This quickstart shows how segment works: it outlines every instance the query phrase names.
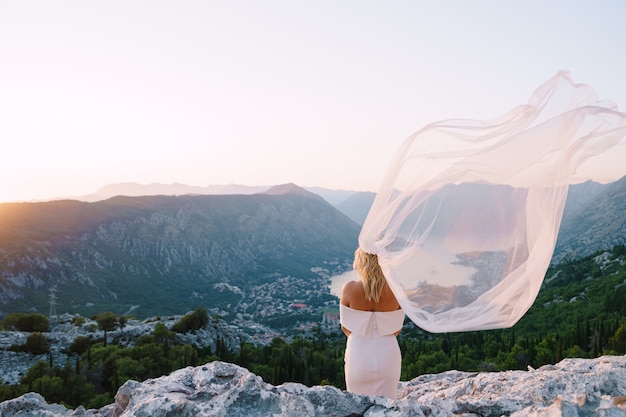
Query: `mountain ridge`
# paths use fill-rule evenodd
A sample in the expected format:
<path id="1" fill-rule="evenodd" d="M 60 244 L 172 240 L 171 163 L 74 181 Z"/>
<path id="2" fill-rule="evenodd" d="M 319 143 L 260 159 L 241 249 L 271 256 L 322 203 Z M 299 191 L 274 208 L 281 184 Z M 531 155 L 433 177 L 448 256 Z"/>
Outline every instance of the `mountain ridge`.
<path id="1" fill-rule="evenodd" d="M 75 200 L 87 202 L 95 202 L 105 200 L 117 196 L 125 196 L 134 197 L 150 195 L 212 195 L 241 194 L 245 195 L 261 193 L 282 184 L 272 185 L 258 185 L 254 186 L 239 184 L 216 184 L 204 186 L 196 186 L 179 183 L 156 183 L 144 184 L 133 182 L 122 182 L 108 184 L 101 187 L 93 193 L 73 196 L 64 196 L 38 201 L 25 201 L 29 202 L 43 202 L 59 200 Z M 310 187 L 303 187 L 297 186 L 320 196 L 335 206 L 360 191 L 335 189 L 314 186 Z"/>
<path id="2" fill-rule="evenodd" d="M 554 262 L 584 257 L 599 250 L 607 249 L 615 245 L 626 244 L 626 176 L 611 184 L 584 183 L 570 188 L 571 195 L 568 196 L 555 249 Z"/>
<path id="3" fill-rule="evenodd" d="M 242 302 L 249 285 L 246 275 L 265 286 L 281 277 L 315 281 L 320 288 L 332 273 L 340 273 L 348 268 L 363 220 L 376 194 L 356 191 L 335 207 L 322 197 L 294 184 L 282 184 L 253 194 L 116 196 L 96 202 L 66 200 L 26 203 L 0 203 L 0 312 L 33 309 L 44 313 L 49 303 L 47 291 L 58 282 L 60 302 L 72 305 L 69 311 L 87 314 L 98 305 L 102 311 L 110 306 L 120 313 L 138 303 L 130 298 L 143 299 L 147 292 L 156 298 L 151 302 L 167 305 L 170 299 L 176 299 L 177 308 L 166 313 L 181 313 L 185 304 L 217 302 L 222 312 Z M 582 257 L 626 242 L 626 177 L 614 183 L 602 184 L 590 182 L 571 186 L 552 263 Z M 152 284 L 139 290 L 139 276 Z M 229 284 L 221 287 L 218 298 L 212 286 L 218 283 Z M 160 311 L 139 311 L 140 316 L 157 315 Z M 135 277 L 126 286 L 121 277 Z M 270 291 L 280 297 L 278 285 Z M 288 296 L 298 300 L 297 291 Z M 79 292 L 78 296 L 71 297 L 66 294 Z M 316 297 L 318 303 L 328 295 Z M 167 290 L 152 290 L 153 285 Z"/>
<path id="4" fill-rule="evenodd" d="M 120 313 L 147 296 L 154 309 L 137 313 L 143 316 L 184 312 L 189 302 L 225 305 L 238 302 L 242 296 L 234 292 L 216 294 L 212 286 L 221 282 L 241 288 L 274 281 L 281 276 L 293 276 L 303 279 L 318 279 L 312 268 L 336 268 L 353 254 L 359 226 L 318 196 L 292 187 L 289 192 L 278 194 L 116 197 L 92 203 L 63 200 L 41 203 L 0 203 L 1 228 L 0 233 L 0 300 L 5 311 L 12 311 L 20 304 L 23 311 L 34 307 L 42 312 L 49 301 L 40 290 L 58 285 L 60 302 L 73 306 L 73 311 L 88 314 L 87 304 L 99 305 L 99 311 L 112 306 Z M 148 280 L 152 285 L 140 285 L 141 280 Z M 169 305 L 168 311 L 156 311 Z"/>

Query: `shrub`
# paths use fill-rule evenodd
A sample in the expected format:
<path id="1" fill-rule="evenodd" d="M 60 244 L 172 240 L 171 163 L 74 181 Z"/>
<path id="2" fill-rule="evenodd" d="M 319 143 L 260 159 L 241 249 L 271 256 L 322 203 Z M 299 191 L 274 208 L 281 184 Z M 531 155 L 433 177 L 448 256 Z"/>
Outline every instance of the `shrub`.
<path id="1" fill-rule="evenodd" d="M 77 336 L 67 350 L 71 353 L 80 355 L 87 351 L 92 344 L 92 340 L 88 337 L 81 336 Z"/>
<path id="2" fill-rule="evenodd" d="M 81 327 L 86 321 L 86 319 L 84 317 L 78 316 L 74 318 L 73 317 L 72 323 L 77 327 Z"/>
<path id="3" fill-rule="evenodd" d="M 42 333 L 36 332 L 29 335 L 24 345 L 23 346 L 23 350 L 32 354 L 35 355 L 43 354 L 48 352 L 48 342 L 45 336 Z"/>
<path id="4" fill-rule="evenodd" d="M 26 332 L 45 332 L 49 331 L 49 321 L 47 317 L 39 313 L 11 313 L 5 317 L 2 323 L 2 327 L 6 330 L 14 330 Z"/>
<path id="5" fill-rule="evenodd" d="M 187 314 L 180 319 L 172 326 L 172 330 L 179 333 L 186 333 L 190 331 L 194 331 L 199 329 L 208 323 L 208 315 L 205 309 L 201 308 L 197 308 L 194 312 Z"/>

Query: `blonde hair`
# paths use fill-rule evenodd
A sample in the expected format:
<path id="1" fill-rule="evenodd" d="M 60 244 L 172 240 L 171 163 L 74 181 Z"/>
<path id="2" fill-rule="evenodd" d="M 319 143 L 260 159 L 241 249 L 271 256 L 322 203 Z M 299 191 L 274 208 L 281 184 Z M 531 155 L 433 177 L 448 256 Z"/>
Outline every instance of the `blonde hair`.
<path id="1" fill-rule="evenodd" d="M 357 272 L 363 284 L 366 300 L 378 303 L 382 294 L 383 289 L 386 283 L 386 280 L 379 264 L 377 255 L 366 252 L 359 247 L 356 249 L 354 258 L 353 267 Z"/>

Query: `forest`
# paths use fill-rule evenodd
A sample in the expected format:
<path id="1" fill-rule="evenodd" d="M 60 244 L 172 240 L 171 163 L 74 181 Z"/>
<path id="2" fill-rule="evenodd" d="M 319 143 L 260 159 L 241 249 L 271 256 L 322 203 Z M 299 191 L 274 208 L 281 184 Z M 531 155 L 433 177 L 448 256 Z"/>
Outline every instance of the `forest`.
<path id="1" fill-rule="evenodd" d="M 398 340 L 403 356 L 401 380 L 407 381 L 420 375 L 441 372 L 452 369 L 471 372 L 500 371 L 533 368 L 556 363 L 565 358 L 590 358 L 606 355 L 626 355 L 626 247 L 619 244 L 612 251 L 562 263 L 549 269 L 536 302 L 521 320 L 510 329 L 440 334 L 424 332 L 407 319 Z M 40 392 L 49 402 L 61 403 L 69 407 L 97 408 L 112 403 L 117 389 L 128 379 L 140 381 L 168 374 L 177 369 L 219 360 L 241 365 L 275 386 L 288 381 L 303 383 L 307 386 L 329 384 L 344 389 L 343 360 L 346 339 L 341 332 L 326 334 L 317 328 L 308 336 L 287 341 L 277 338 L 265 346 L 242 343 L 237 350 L 229 350 L 224 342 L 218 339 L 214 351 L 175 343 L 175 333 L 193 332 L 206 324 L 208 318 L 206 310 L 199 308 L 184 316 L 170 328 L 159 322 L 152 333 L 141 336 L 131 348 L 107 341 L 106 332 L 123 324 L 125 319 L 107 311 L 95 317 L 99 328 L 105 331 L 105 336 L 101 341 L 78 336 L 67 350 L 72 360 L 60 367 L 51 360 L 38 362 L 23 376 L 19 385 L 0 385 L 0 402 L 30 391 Z M 45 316 L 21 313 L 6 316 L 2 324 L 5 329 L 28 329 L 32 331 L 25 344 L 13 348 L 35 353 L 45 353 L 47 349 L 45 334 L 48 324 Z"/>

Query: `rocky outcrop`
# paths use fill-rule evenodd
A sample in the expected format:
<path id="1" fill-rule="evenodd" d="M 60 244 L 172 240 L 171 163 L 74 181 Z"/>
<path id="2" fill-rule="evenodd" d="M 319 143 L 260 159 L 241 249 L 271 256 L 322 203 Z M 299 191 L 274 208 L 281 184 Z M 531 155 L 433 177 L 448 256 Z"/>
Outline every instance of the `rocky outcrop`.
<path id="1" fill-rule="evenodd" d="M 30 333 L 17 331 L 0 331 L 0 382 L 8 384 L 18 384 L 22 376 L 26 374 L 29 368 L 39 361 L 47 362 L 51 359 L 54 364 L 61 367 L 72 359 L 67 355 L 67 350 L 77 337 L 83 337 L 96 341 L 104 339 L 104 332 L 97 328 L 97 324 L 93 319 L 81 318 L 83 322 L 79 326 L 72 323 L 81 316 L 65 314 L 57 317 L 51 325 L 50 332 L 43 333 L 49 344 L 50 354 L 33 355 L 27 352 L 13 351 L 12 347 L 24 344 Z M 219 318 L 209 317 L 208 321 L 202 328 L 186 333 L 173 333 L 176 343 L 193 345 L 197 348 L 209 348 L 215 353 L 217 340 L 221 340 L 230 351 L 238 352 L 242 342 L 251 342 L 250 337 L 244 332 L 228 324 Z M 133 346 L 140 337 L 152 334 L 157 323 L 163 323 L 169 330 L 183 315 L 161 316 L 159 320 L 152 318 L 141 321 L 132 319 L 128 320 L 124 327 L 108 332 L 107 340 L 123 347 Z"/>
<path id="2" fill-rule="evenodd" d="M 566 359 L 555 365 L 548 365 L 535 370 L 482 373 L 451 371 L 433 375 L 423 375 L 411 381 L 400 383 L 399 398 L 395 401 L 383 398 L 354 395 L 330 386 L 308 387 L 295 383 L 272 386 L 240 366 L 222 362 L 213 362 L 203 366 L 180 369 L 167 376 L 142 382 L 128 381 L 118 390 L 114 403 L 97 410 L 70 410 L 55 404 L 49 404 L 38 394 L 30 393 L 0 404 L 0 413 L 3 417 L 32 416 L 146 417 L 273 416 L 359 416 L 367 417 L 402 416 L 422 417 L 467 416 L 485 417 L 508 416 L 626 416 L 626 356 L 607 356 L 595 359 Z"/>

